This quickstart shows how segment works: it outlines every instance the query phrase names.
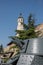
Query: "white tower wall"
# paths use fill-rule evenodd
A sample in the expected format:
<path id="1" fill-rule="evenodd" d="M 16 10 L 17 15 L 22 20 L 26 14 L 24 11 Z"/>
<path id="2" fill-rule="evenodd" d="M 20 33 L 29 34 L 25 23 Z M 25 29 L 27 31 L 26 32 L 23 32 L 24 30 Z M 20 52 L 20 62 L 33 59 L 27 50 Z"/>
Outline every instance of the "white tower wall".
<path id="1" fill-rule="evenodd" d="M 18 21 L 17 30 L 24 30 L 24 18 L 20 15 L 18 18 L 17 23 Z M 18 32 L 16 36 L 19 36 Z"/>
<path id="2" fill-rule="evenodd" d="M 18 21 L 17 30 L 24 30 L 24 24 L 23 26 L 24 22 L 24 19 L 23 18 L 19 18 Z"/>

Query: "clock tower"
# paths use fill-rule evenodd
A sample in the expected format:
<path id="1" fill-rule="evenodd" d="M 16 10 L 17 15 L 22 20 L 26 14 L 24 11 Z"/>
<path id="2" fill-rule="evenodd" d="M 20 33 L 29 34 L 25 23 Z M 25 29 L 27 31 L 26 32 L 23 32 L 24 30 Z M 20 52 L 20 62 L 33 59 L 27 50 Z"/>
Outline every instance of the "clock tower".
<path id="1" fill-rule="evenodd" d="M 21 12 L 20 14 L 17 21 L 18 22 L 17 29 L 18 30 L 24 30 L 24 24 L 23 26 L 24 22 L 24 17 L 23 19 Z M 18 32 L 16 36 L 19 36 Z"/>

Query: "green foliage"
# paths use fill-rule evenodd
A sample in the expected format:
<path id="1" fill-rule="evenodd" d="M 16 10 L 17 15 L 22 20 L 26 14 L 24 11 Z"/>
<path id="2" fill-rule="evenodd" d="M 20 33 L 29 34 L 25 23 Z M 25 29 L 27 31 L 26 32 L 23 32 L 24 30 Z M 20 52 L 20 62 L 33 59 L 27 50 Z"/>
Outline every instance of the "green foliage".
<path id="1" fill-rule="evenodd" d="M 4 52 L 2 43 L 0 46 L 0 53 Z"/>
<path id="2" fill-rule="evenodd" d="M 26 30 L 16 30 L 16 33 L 19 33 L 19 36 L 12 36 L 13 41 L 15 39 L 13 38 L 23 39 L 21 40 L 32 38 L 38 37 L 37 36 L 34 30 L 35 30 L 35 24 L 34 26 L 35 20 L 34 18 L 31 13 L 28 18 L 28 24 L 23 24 L 25 29 Z"/>
<path id="3" fill-rule="evenodd" d="M 34 31 L 34 28 L 30 28 L 30 29 L 22 31 L 23 32 L 19 31 L 19 37 L 16 37 L 23 40 L 26 39 L 33 38 L 37 37 Z M 20 32 L 21 32 L 21 33 L 20 34 Z"/>
<path id="4" fill-rule="evenodd" d="M 9 59 L 10 58 L 5 58 L 3 60 L 5 64 Z"/>
<path id="5" fill-rule="evenodd" d="M 34 27 L 35 20 L 32 14 L 30 14 L 28 18 L 28 28 Z"/>
<path id="6" fill-rule="evenodd" d="M 16 37 L 23 40 L 26 39 L 33 38 L 37 37 L 37 36 L 34 30 L 35 30 L 35 24 L 34 26 L 35 20 L 32 15 L 31 13 L 28 18 L 28 24 L 24 24 L 25 30 L 16 30 L 17 33 L 19 33 L 19 37 Z"/>

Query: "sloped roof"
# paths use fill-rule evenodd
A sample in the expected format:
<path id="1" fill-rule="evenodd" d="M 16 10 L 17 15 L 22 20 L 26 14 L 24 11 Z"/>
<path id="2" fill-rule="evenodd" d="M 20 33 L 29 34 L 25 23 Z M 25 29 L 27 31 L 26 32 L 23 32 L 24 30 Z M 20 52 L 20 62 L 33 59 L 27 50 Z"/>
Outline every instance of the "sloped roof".
<path id="1" fill-rule="evenodd" d="M 35 30 L 39 31 L 39 30 L 43 29 L 43 23 L 38 25 L 37 25 L 35 29 Z"/>
<path id="2" fill-rule="evenodd" d="M 7 46 L 8 46 L 14 43 L 13 41 L 12 41 L 8 43 Z"/>

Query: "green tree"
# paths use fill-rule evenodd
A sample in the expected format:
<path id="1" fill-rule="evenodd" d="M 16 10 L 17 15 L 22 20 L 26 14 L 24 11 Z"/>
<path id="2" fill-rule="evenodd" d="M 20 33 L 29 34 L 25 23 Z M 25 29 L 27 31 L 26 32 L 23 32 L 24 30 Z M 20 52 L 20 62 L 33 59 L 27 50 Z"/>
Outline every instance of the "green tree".
<path id="1" fill-rule="evenodd" d="M 28 18 L 28 24 L 24 24 L 24 26 L 25 30 L 16 30 L 16 33 L 20 33 L 19 34 L 18 38 L 17 36 L 13 36 L 11 37 L 12 39 L 16 38 L 24 40 L 25 39 L 33 38 L 37 37 L 36 33 L 35 32 L 35 27 L 34 23 L 35 25 L 35 20 L 33 16 L 32 15 L 31 13 Z"/>
<path id="2" fill-rule="evenodd" d="M 2 43 L 0 46 L 0 53 L 3 52 L 4 52 Z"/>

